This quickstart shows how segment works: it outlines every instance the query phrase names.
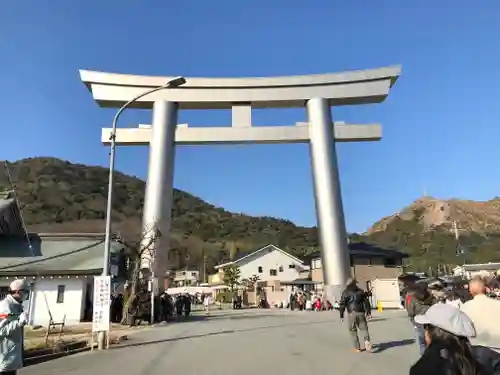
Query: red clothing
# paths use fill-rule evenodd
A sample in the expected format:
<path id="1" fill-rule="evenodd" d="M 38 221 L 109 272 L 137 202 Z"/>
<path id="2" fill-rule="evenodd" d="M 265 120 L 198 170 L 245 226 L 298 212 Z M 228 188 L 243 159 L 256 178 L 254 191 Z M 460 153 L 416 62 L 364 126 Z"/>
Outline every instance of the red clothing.
<path id="1" fill-rule="evenodd" d="M 407 307 L 409 306 L 412 299 L 412 296 L 411 295 L 407 295 L 406 302 L 406 307 Z"/>

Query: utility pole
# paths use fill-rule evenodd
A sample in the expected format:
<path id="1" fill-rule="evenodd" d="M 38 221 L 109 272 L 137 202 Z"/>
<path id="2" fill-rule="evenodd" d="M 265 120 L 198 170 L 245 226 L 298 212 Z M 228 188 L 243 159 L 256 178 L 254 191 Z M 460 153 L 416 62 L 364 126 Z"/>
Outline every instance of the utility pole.
<path id="1" fill-rule="evenodd" d="M 452 224 L 452 230 L 454 234 L 457 244 L 456 252 L 457 256 L 460 255 L 464 256 L 463 257 L 463 262 L 465 265 L 466 261 L 466 250 L 463 248 L 462 247 L 460 243 L 460 238 L 458 225 L 456 221 L 454 220 Z"/>
<path id="2" fill-rule="evenodd" d="M 207 266 L 207 258 L 204 254 L 203 259 L 203 283 L 208 283 L 208 279 L 206 274 Z"/>
<path id="3" fill-rule="evenodd" d="M 459 240 L 459 233 L 458 229 L 457 222 L 454 220 L 452 224 L 453 231 L 455 236 L 456 241 L 458 242 Z"/>

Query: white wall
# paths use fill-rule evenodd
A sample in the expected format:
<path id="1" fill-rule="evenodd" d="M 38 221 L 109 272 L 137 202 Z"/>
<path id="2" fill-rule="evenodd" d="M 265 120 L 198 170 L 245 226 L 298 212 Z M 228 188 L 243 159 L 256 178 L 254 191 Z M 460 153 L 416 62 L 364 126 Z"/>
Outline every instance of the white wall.
<path id="1" fill-rule="evenodd" d="M 30 314 L 31 318 L 31 324 L 36 325 L 41 325 L 46 326 L 49 321 L 49 316 L 48 307 L 55 322 L 61 322 L 65 314 L 66 316 L 65 322 L 68 325 L 78 324 L 82 317 L 83 304 L 85 301 L 85 292 L 86 280 L 82 278 L 57 278 L 55 279 L 42 279 L 35 282 L 32 294 L 34 298 L 32 305 L 33 310 Z M 64 303 L 57 303 L 57 292 L 59 284 L 65 286 Z"/>
<path id="2" fill-rule="evenodd" d="M 30 324 L 46 326 L 49 321 L 49 316 L 47 306 L 49 306 L 53 319 L 57 322 L 61 322 L 66 313 L 66 324 L 71 325 L 79 323 L 82 317 L 85 299 L 85 294 L 87 279 L 83 278 L 66 278 L 40 279 L 36 280 L 31 278 L 27 279 L 34 284 L 31 295 L 32 301 L 24 301 L 25 311 L 29 311 L 31 306 L 32 310 L 30 313 Z M 59 285 L 65 285 L 64 299 L 64 303 L 57 303 L 57 290 Z M 0 280 L 0 287 L 8 287 L 13 280 Z M 91 293 L 94 291 L 90 289 Z"/>
<path id="3" fill-rule="evenodd" d="M 251 256 L 236 264 L 240 267 L 241 279 L 249 278 L 254 275 L 258 275 L 261 282 L 274 280 L 285 281 L 292 281 L 298 279 L 300 271 L 305 267 L 301 263 L 278 250 L 270 246 L 271 251 L 266 249 Z M 277 269 L 277 276 L 271 276 L 270 272 L 271 269 Z M 262 273 L 257 272 L 260 265 L 262 268 Z M 281 273 L 279 266 L 283 267 L 283 271 Z M 290 265 L 294 265 L 296 268 L 289 268 Z"/>

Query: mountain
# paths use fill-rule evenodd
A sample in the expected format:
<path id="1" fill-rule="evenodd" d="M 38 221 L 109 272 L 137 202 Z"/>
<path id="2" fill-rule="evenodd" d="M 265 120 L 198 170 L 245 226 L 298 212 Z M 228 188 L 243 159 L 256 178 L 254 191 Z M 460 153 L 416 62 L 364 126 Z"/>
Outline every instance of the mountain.
<path id="1" fill-rule="evenodd" d="M 496 198 L 492 200 L 484 202 L 478 202 L 466 200 L 450 199 L 452 200 L 442 200 L 427 196 L 418 199 L 409 206 L 396 214 L 383 218 L 372 226 L 368 232 L 370 234 L 379 231 L 384 231 L 398 217 L 404 220 L 411 220 L 417 211 L 419 214 L 419 220 L 423 226 L 425 231 L 432 230 L 441 226 L 452 226 L 453 221 L 459 222 L 461 231 L 483 233 L 496 232 L 500 232 L 500 198 Z"/>
<path id="2" fill-rule="evenodd" d="M 449 200 L 442 200 L 431 197 L 422 197 L 400 211 L 377 222 L 364 234 L 359 237 L 379 245 L 398 248 L 409 253 L 411 257 L 410 263 L 413 268 L 420 271 L 427 271 L 429 267 L 434 268 L 454 265 L 466 262 L 487 262 L 500 260 L 500 199 L 496 198 L 485 202 L 453 199 Z M 458 241 L 455 236 L 454 222 L 459 234 Z"/>
<path id="3" fill-rule="evenodd" d="M 422 197 L 396 214 L 386 217 L 375 223 L 366 233 L 349 235 L 352 242 L 362 241 L 407 252 L 410 256 L 409 265 L 415 271 L 426 271 L 467 262 L 500 261 L 500 198 L 484 202 L 477 202 L 457 199 L 443 200 L 430 197 Z M 297 257 L 301 257 L 316 250 L 318 243 L 316 228 L 299 227 L 289 221 L 270 217 L 256 217 L 230 212 L 210 204 L 188 193 L 176 189 L 174 193 L 171 247 L 179 266 L 201 266 L 205 257 L 209 268 L 218 263 L 251 251 L 270 243 L 276 244 Z M 29 230 L 40 232 L 104 232 L 104 223 L 107 194 L 108 169 L 72 163 L 54 158 L 43 157 L 22 160 L 8 164 Z M 113 230 L 130 239 L 139 237 L 145 183 L 140 179 L 117 172 L 115 176 L 115 192 L 113 206 Z M 0 168 L 0 191 L 10 190 L 7 174 Z M 455 220 L 460 233 L 459 242 L 455 238 L 452 227 Z M 457 254 L 457 248 L 464 250 L 462 254 Z"/>
<path id="4" fill-rule="evenodd" d="M 315 250 L 317 246 L 317 236 L 315 228 L 298 227 L 289 221 L 270 217 L 254 217 L 242 214 L 232 213 L 212 205 L 188 193 L 175 189 L 172 216 L 172 249 L 179 259 L 180 265 L 201 266 L 205 256 L 209 267 L 230 257 L 239 255 L 271 243 L 275 244 L 297 256 L 302 256 Z M 104 223 L 107 195 L 108 169 L 72 163 L 54 158 L 41 157 L 26 159 L 8 164 L 27 226 L 30 230 L 40 232 L 104 232 Z M 113 209 L 113 230 L 118 231 L 125 237 L 139 237 L 145 186 L 144 180 L 117 172 L 115 176 L 115 183 Z M 11 190 L 7 175 L 3 168 L 0 171 L 0 191 Z"/>

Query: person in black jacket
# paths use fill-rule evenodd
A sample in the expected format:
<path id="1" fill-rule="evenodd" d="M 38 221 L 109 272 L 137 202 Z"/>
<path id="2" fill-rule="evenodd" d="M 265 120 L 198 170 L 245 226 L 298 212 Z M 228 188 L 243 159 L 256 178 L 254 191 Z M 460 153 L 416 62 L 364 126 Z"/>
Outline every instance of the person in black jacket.
<path id="1" fill-rule="evenodd" d="M 350 278 L 346 284 L 346 288 L 342 294 L 339 306 L 340 317 L 343 321 L 345 312 L 347 309 L 347 314 L 348 328 L 350 332 L 356 353 L 362 350 L 361 349 L 357 331 L 360 330 L 364 338 L 365 350 L 371 352 L 372 349 L 366 316 L 370 311 L 370 305 L 366 293 L 358 287 L 355 279 Z"/>
<path id="2" fill-rule="evenodd" d="M 424 314 L 436 301 L 432 294 L 428 291 L 426 283 L 416 283 L 408 288 L 408 299 L 407 310 L 410 320 L 414 326 L 416 337 L 416 341 L 421 355 L 423 354 L 426 348 L 424 327 L 415 322 L 415 316 Z"/>

